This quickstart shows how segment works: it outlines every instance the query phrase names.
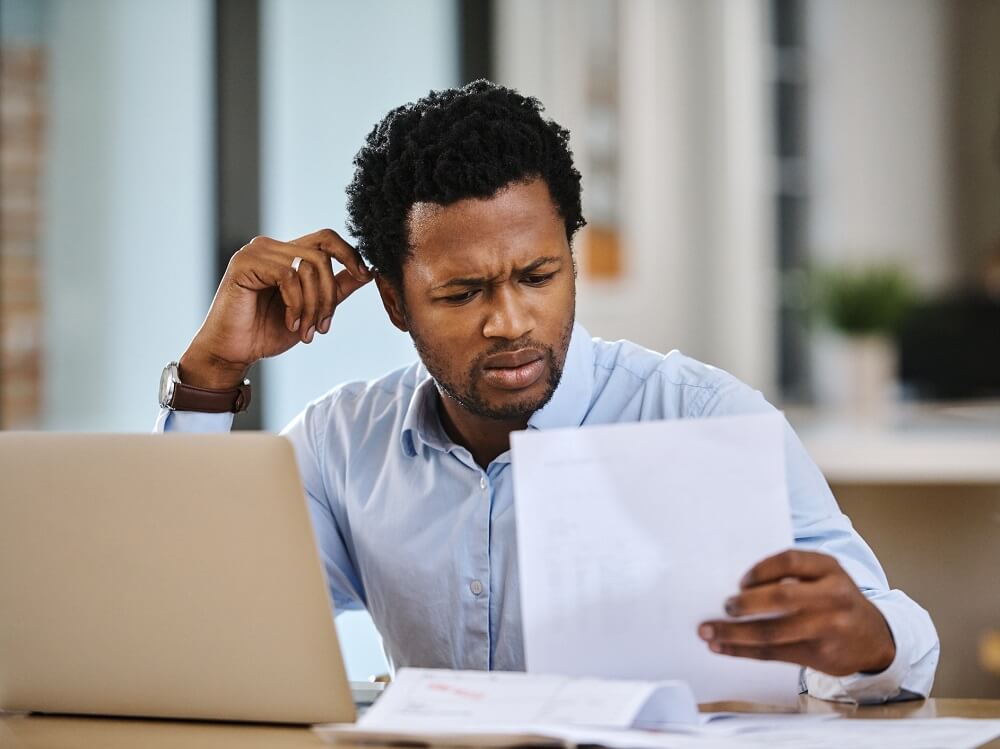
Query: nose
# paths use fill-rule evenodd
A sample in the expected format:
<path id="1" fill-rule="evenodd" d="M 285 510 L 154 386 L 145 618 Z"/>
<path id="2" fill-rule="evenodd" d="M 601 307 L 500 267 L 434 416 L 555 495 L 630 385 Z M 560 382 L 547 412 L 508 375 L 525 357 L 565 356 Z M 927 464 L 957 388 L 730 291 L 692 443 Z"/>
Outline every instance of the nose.
<path id="1" fill-rule="evenodd" d="M 483 335 L 487 338 L 501 338 L 509 340 L 518 340 L 529 335 L 533 331 L 534 323 L 534 314 L 525 299 L 506 283 L 494 288 L 490 307 L 483 325 Z"/>

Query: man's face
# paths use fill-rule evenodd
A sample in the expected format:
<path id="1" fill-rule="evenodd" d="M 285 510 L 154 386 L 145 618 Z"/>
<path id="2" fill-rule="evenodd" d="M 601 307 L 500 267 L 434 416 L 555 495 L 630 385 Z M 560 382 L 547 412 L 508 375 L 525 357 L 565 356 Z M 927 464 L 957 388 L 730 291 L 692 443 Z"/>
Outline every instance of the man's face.
<path id="1" fill-rule="evenodd" d="M 498 420 L 524 420 L 549 401 L 561 377 L 574 319 L 575 297 L 574 266 L 564 224 L 542 179 L 507 186 L 491 199 L 467 199 L 448 206 L 420 202 L 411 209 L 408 228 L 412 253 L 402 269 L 406 323 L 422 360 L 443 393 L 473 415 Z"/>

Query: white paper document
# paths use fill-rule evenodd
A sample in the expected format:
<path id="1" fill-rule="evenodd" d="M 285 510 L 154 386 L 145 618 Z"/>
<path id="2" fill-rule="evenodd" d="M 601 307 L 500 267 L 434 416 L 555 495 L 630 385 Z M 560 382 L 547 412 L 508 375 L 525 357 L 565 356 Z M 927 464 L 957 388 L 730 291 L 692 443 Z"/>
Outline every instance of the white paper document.
<path id="1" fill-rule="evenodd" d="M 576 747 L 594 745 L 615 749 L 715 749 L 743 747 L 750 749 L 810 748 L 817 749 L 972 749 L 1000 735 L 1000 721 L 949 719 L 888 720 L 844 720 L 835 711 L 816 714 L 698 714 L 691 691 L 680 682 L 661 683 L 556 677 L 518 673 L 401 669 L 375 705 L 355 724 L 314 725 L 314 730 L 325 742 L 349 744 L 501 747 L 532 746 Z"/>
<path id="2" fill-rule="evenodd" d="M 759 415 L 663 421 L 512 433 L 512 457 L 526 665 L 529 672 L 648 680 L 679 679 L 691 685 L 697 701 L 742 700 L 787 705 L 797 702 L 799 668 L 792 664 L 750 660 L 715 654 L 696 636 L 699 622 L 724 616 L 723 601 L 737 592 L 739 580 L 756 562 L 793 545 L 784 460 L 784 418 L 778 413 Z"/>
<path id="3" fill-rule="evenodd" d="M 563 677 L 499 671 L 494 672 L 405 668 L 399 670 L 382 697 L 360 722 L 370 726 L 422 721 L 439 725 L 444 721 L 459 724 L 522 724 L 553 723 L 621 728 L 632 727 L 639 719 L 648 724 L 695 723 L 700 719 L 697 706 L 687 685 L 677 682 L 649 682 Z"/>
<path id="4" fill-rule="evenodd" d="M 513 672 L 483 672 L 402 668 L 378 701 L 355 725 L 332 725 L 317 730 L 331 740 L 381 742 L 425 740 L 429 743 L 461 744 L 474 737 L 474 744 L 495 743 L 507 745 L 544 739 L 543 743 L 564 742 L 567 736 L 585 736 L 592 727 L 605 730 L 656 729 L 699 725 L 708 719 L 700 715 L 690 689 L 681 682 L 646 682 L 535 675 Z"/>

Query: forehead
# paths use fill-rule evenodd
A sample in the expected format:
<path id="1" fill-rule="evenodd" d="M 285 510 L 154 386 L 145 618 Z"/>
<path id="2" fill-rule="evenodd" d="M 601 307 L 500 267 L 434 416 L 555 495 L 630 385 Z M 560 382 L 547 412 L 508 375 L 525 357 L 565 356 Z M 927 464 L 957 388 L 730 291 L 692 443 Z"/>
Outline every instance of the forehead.
<path id="1" fill-rule="evenodd" d="M 528 182 L 511 184 L 488 199 L 467 199 L 445 206 L 434 203 L 415 203 L 407 217 L 411 252 L 404 275 L 418 282 L 446 280 L 446 276 L 489 275 L 502 272 L 506 266 L 525 264 L 543 255 L 559 255 L 562 248 L 568 249 L 564 222 L 558 213 L 545 182 L 539 178 Z"/>

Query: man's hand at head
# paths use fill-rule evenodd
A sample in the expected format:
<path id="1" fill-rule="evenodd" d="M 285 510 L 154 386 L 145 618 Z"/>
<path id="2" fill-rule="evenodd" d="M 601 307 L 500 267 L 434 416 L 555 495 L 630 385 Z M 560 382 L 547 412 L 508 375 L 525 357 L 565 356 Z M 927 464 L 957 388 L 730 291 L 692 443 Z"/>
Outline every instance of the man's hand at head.
<path id="1" fill-rule="evenodd" d="M 701 623 L 698 632 L 713 652 L 756 659 L 786 661 L 809 667 L 834 676 L 842 676 L 858 672 L 877 672 L 889 667 L 895 656 L 895 644 L 887 623 L 879 610 L 865 598 L 849 575 L 832 556 L 815 552 L 788 550 L 759 562 L 744 576 L 738 593 L 725 602 L 725 610 L 732 617 L 752 617 L 748 620 L 718 620 Z"/>
<path id="2" fill-rule="evenodd" d="M 286 242 L 264 237 L 256 237 L 233 255 L 204 322 L 179 362 L 181 379 L 187 384 L 212 389 L 226 389 L 237 386 L 245 375 L 247 368 L 257 361 L 283 353 L 298 343 L 311 343 L 315 335 L 328 333 L 336 306 L 374 278 L 356 250 L 331 229 L 324 229 Z M 335 259 L 345 268 L 335 273 L 330 263 Z"/>

